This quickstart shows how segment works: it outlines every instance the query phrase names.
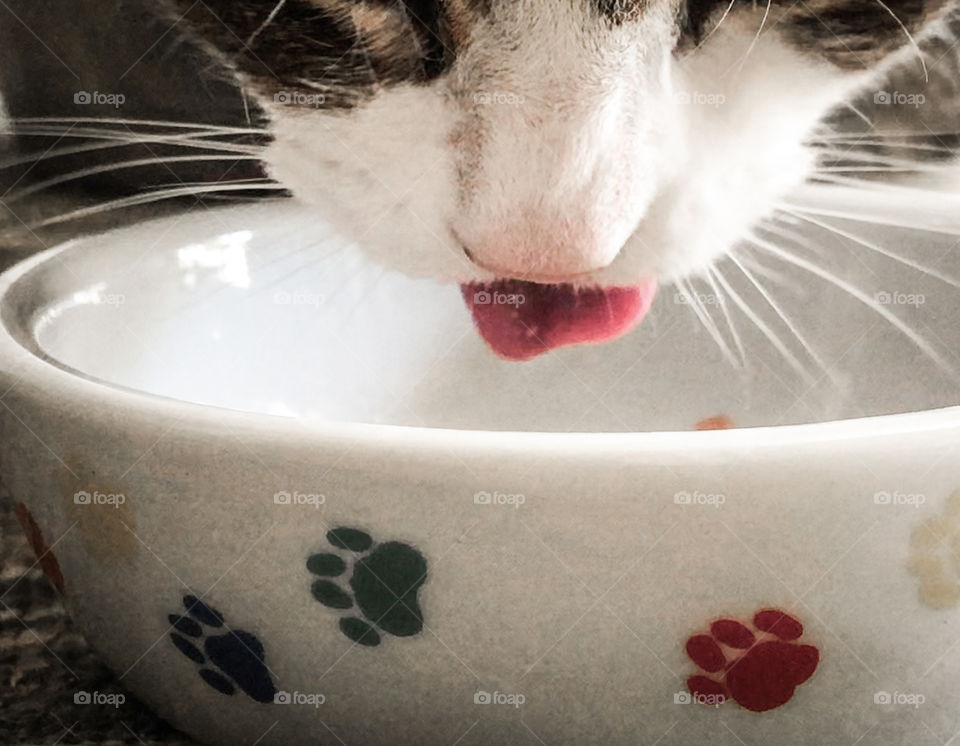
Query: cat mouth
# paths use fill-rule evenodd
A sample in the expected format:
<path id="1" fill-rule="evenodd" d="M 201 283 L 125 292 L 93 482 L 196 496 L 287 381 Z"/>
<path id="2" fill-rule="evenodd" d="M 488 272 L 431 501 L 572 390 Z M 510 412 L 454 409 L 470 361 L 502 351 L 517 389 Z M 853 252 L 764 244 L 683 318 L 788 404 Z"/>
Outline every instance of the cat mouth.
<path id="1" fill-rule="evenodd" d="M 594 287 L 576 287 L 571 284 L 544 284 L 512 279 L 503 279 L 490 282 L 474 282 L 461 285 L 462 294 L 478 331 L 489 347 L 501 358 L 512 361 L 529 360 L 554 349 L 573 345 L 606 342 L 620 337 L 636 327 L 648 313 L 657 291 L 657 281 L 649 280 L 634 286 Z"/>

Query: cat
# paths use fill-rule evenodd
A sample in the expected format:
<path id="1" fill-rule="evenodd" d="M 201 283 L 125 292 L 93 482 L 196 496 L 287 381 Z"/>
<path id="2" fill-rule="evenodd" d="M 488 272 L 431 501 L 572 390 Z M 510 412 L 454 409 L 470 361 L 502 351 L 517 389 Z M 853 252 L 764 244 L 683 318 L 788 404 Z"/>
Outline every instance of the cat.
<path id="1" fill-rule="evenodd" d="M 263 113 L 269 138 L 259 155 L 269 176 L 391 269 L 460 283 L 477 327 L 494 352 L 510 360 L 526 360 L 558 346 L 616 338 L 639 324 L 662 283 L 706 269 L 770 211 L 779 198 L 814 173 L 817 154 L 809 145 L 810 134 L 836 106 L 878 86 L 879 77 L 896 65 L 924 65 L 917 41 L 956 5 L 948 0 L 770 0 L 766 4 L 739 0 L 255 0 L 165 0 L 161 17 L 214 58 L 240 85 L 251 105 Z"/>

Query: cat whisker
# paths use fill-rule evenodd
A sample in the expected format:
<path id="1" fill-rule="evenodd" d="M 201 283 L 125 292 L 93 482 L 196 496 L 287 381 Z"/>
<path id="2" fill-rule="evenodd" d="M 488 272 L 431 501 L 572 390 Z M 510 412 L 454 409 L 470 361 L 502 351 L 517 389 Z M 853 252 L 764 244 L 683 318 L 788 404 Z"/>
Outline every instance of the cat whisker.
<path id="1" fill-rule="evenodd" d="M 755 255 L 746 253 L 737 260 L 745 267 L 749 268 L 755 274 L 780 286 L 788 288 L 796 294 L 800 291 L 795 282 L 781 273 L 764 265 Z M 739 248 L 745 251 L 750 248 L 747 244 L 740 244 Z"/>
<path id="2" fill-rule="evenodd" d="M 848 152 L 828 150 L 823 150 L 816 169 L 811 178 L 820 173 L 849 172 L 856 173 L 860 170 L 887 170 L 893 173 L 906 172 L 937 174 L 946 174 L 948 170 L 942 162 L 922 159 L 920 152 L 906 154 L 913 157 L 903 158 L 893 155 L 871 153 L 867 151 L 852 151 Z"/>
<path id="3" fill-rule="evenodd" d="M 109 117 L 54 117 L 14 117 L 9 120 L 13 123 L 19 125 L 70 124 L 87 124 L 94 125 L 113 124 L 170 128 L 175 129 L 188 129 L 200 132 L 224 134 L 265 134 L 265 128 L 249 127 L 241 127 L 221 125 L 193 123 L 178 121 Z"/>
<path id="4" fill-rule="evenodd" d="M 749 305 L 740 294 L 736 292 L 717 267 L 713 267 L 717 282 L 722 286 L 726 293 L 740 309 L 743 314 L 752 322 L 808 385 L 812 385 L 816 380 L 770 327 Z"/>
<path id="5" fill-rule="evenodd" d="M 712 35 L 719 29 L 730 13 L 737 1 L 738 0 L 731 0 L 720 18 L 713 28 L 700 40 L 696 46 L 697 49 L 701 48 Z"/>
<path id="6" fill-rule="evenodd" d="M 900 318 L 856 286 L 808 260 L 784 249 L 754 234 L 750 234 L 746 239 L 752 244 L 776 257 L 825 281 L 843 291 L 875 312 L 905 336 L 955 382 L 960 383 L 960 375 L 952 365 L 944 359 L 926 339 Z"/>
<path id="7" fill-rule="evenodd" d="M 256 38 L 275 18 L 285 4 L 287 0 L 280 0 L 271 10 L 265 20 L 250 34 L 245 43 L 246 47 L 250 47 Z"/>
<path id="8" fill-rule="evenodd" d="M 321 81 L 316 81 L 305 78 L 297 78 L 296 82 L 305 88 L 320 91 L 326 93 L 331 90 L 331 86 L 328 82 L 326 84 Z"/>
<path id="9" fill-rule="evenodd" d="M 885 150 L 892 149 L 901 149 L 915 151 L 927 151 L 947 155 L 953 155 L 957 153 L 957 149 L 942 145 L 937 145 L 927 142 L 900 142 L 883 138 L 874 140 L 840 139 L 817 142 L 812 142 L 810 146 L 820 151 L 837 154 L 849 154 L 876 155 L 867 148 L 881 147 Z M 836 146 L 847 146 L 841 148 Z"/>
<path id="10" fill-rule="evenodd" d="M 121 141 L 99 141 L 46 150 L 41 153 L 36 152 L 0 161 L 0 170 L 7 169 L 61 157 L 118 148 L 131 147 L 138 145 L 144 145 L 148 142 L 160 145 L 171 145 L 188 149 L 195 149 L 209 151 L 235 152 L 246 156 L 246 151 L 238 151 L 226 144 L 208 141 L 194 140 L 192 135 L 177 135 L 170 137 L 158 137 L 133 143 Z"/>
<path id="11" fill-rule="evenodd" d="M 815 147 L 815 152 L 822 157 L 832 157 L 833 159 L 857 161 L 871 163 L 889 163 L 895 165 L 908 165 L 913 164 L 920 153 L 928 152 L 943 157 L 948 163 L 953 151 L 943 148 L 917 146 L 900 148 L 908 152 L 891 153 L 871 150 L 872 146 L 843 148 L 829 147 Z M 942 169 L 944 165 L 932 164 L 936 167 Z M 884 151 L 888 150 L 887 146 L 882 146 Z"/>
<path id="12" fill-rule="evenodd" d="M 829 378 L 834 381 L 834 376 L 822 358 L 799 330 L 796 325 L 787 315 L 782 308 L 773 298 L 769 292 L 751 271 L 744 260 L 732 253 L 727 256 L 753 286 L 763 299 L 772 309 L 800 344 L 804 351 Z"/>
<path id="13" fill-rule="evenodd" d="M 793 211 L 789 210 L 783 210 L 797 218 L 841 237 L 846 238 L 864 247 L 938 280 L 960 290 L 960 281 L 894 252 L 843 229 L 804 214 L 802 210 Z"/>
<path id="14" fill-rule="evenodd" d="M 874 208 L 867 206 L 860 210 L 823 204 L 819 201 L 812 203 L 805 201 L 802 193 L 783 199 L 775 206 L 785 212 L 795 210 L 807 215 L 845 219 L 868 224 L 891 226 L 929 232 L 933 232 L 960 237 L 960 221 L 955 214 L 936 210 L 924 211 L 918 197 L 928 194 L 936 198 L 940 204 L 944 201 L 945 191 L 926 189 L 921 186 L 904 186 L 876 181 L 848 178 L 833 174 L 825 174 L 820 178 L 823 182 L 840 187 L 851 188 L 865 194 L 874 193 L 885 197 L 904 198 L 919 206 L 917 209 L 878 213 Z"/>
<path id="15" fill-rule="evenodd" d="M 674 280 L 675 285 L 686 298 L 688 305 L 710 335 L 714 340 L 724 357 L 732 367 L 739 368 L 737 361 L 726 341 L 720 333 L 712 318 L 703 306 L 691 282 L 679 278 Z"/>
<path id="16" fill-rule="evenodd" d="M 124 136 L 136 136 L 175 135 L 179 134 L 209 137 L 239 137 L 244 136 L 269 137 L 269 131 L 264 127 L 245 127 L 214 125 L 199 125 L 183 122 L 170 122 L 163 120 L 127 120 L 120 118 L 104 117 L 98 118 L 50 117 L 22 118 L 9 120 L 15 126 L 11 128 L 11 134 L 17 134 L 21 129 L 44 128 L 57 132 L 72 130 L 118 133 Z"/>
<path id="17" fill-rule="evenodd" d="M 242 202 L 250 202 L 255 200 L 258 205 L 267 202 L 284 202 L 289 200 L 289 196 L 280 196 L 268 197 L 259 195 L 254 198 L 240 194 L 227 193 L 223 194 L 212 192 L 203 195 L 203 202 L 227 202 L 231 203 Z"/>
<path id="18" fill-rule="evenodd" d="M 882 0 L 875 0 L 897 23 L 916 52 L 916 56 L 922 68 L 925 82 L 929 83 L 929 73 L 923 51 L 907 27 L 896 13 Z"/>
<path id="19" fill-rule="evenodd" d="M 863 112 L 859 108 L 855 106 L 853 102 L 848 101 L 844 102 L 844 106 L 851 111 L 867 125 L 872 128 L 874 125 L 873 121 Z"/>
<path id="20" fill-rule="evenodd" d="M 285 191 L 286 187 L 264 177 L 249 177 L 247 178 L 241 178 L 225 180 L 217 182 L 202 181 L 190 182 L 178 181 L 176 186 L 190 188 L 195 187 L 201 189 L 218 184 L 249 184 L 251 189 L 260 189 L 266 186 L 273 186 L 279 191 Z M 171 185 L 167 184 L 165 185 L 155 185 L 144 187 L 143 193 L 150 193 L 170 187 Z"/>
<path id="21" fill-rule="evenodd" d="M 62 130 L 38 128 L 29 128 L 18 131 L 18 135 L 27 136 L 52 137 L 60 139 L 67 138 L 80 138 L 88 140 L 104 140 L 110 142 L 105 147 L 131 146 L 141 144 L 169 144 L 230 152 L 257 154 L 263 151 L 261 146 L 204 139 L 200 140 L 196 137 L 181 138 L 169 136 L 111 132 L 103 130 Z"/>
<path id="22" fill-rule="evenodd" d="M 36 182 L 12 194 L 4 194 L 0 196 L 5 202 L 15 202 L 48 188 L 98 174 L 139 167 L 180 162 L 189 162 L 235 160 L 259 160 L 255 155 L 223 154 L 217 155 L 160 156 L 103 164 L 62 174 L 42 181 Z"/>
<path id="23" fill-rule="evenodd" d="M 286 191 L 285 187 L 269 181 L 261 182 L 245 182 L 239 183 L 225 182 L 203 185 L 182 185 L 158 191 L 135 195 L 113 200 L 93 206 L 76 209 L 32 224 L 28 227 L 35 229 L 67 222 L 118 209 L 142 205 L 179 197 L 199 196 L 211 193 L 238 191 L 254 191 L 267 190 Z"/>
<path id="24" fill-rule="evenodd" d="M 819 139 L 826 140 L 848 140 L 853 142 L 902 139 L 926 139 L 939 136 L 957 136 L 957 130 L 934 130 L 927 128 L 923 132 L 916 130 L 885 130 L 881 132 L 856 132 L 844 129 L 836 129 L 828 128 L 822 132 L 818 130 L 815 136 Z"/>
<path id="25" fill-rule="evenodd" d="M 756 33 L 746 51 L 739 61 L 738 72 L 742 70 L 748 58 L 754 49 L 759 40 L 768 20 L 772 5 L 772 0 L 768 0 L 759 26 Z M 729 68 L 724 74 L 729 73 Z"/>
<path id="26" fill-rule="evenodd" d="M 734 341 L 741 363 L 741 367 L 747 367 L 747 356 L 739 333 L 737 330 L 726 304 L 724 296 L 720 289 L 714 276 L 714 266 L 707 266 L 705 273 L 705 277 L 710 285 L 719 306 L 722 314 L 725 319 L 731 335 Z"/>
<path id="27" fill-rule="evenodd" d="M 350 244 L 344 242 L 332 251 L 318 258 L 315 255 L 314 251 L 319 244 L 318 242 L 309 244 L 287 253 L 268 262 L 257 265 L 258 270 L 279 264 L 301 254 L 310 254 L 310 264 L 321 263 L 350 249 Z M 292 270 L 272 280 L 268 287 L 272 288 L 298 275 L 303 273 L 303 263 L 295 265 Z"/>
<path id="28" fill-rule="evenodd" d="M 794 231 L 786 221 L 789 219 L 794 221 L 793 225 L 799 226 L 800 220 L 781 208 L 774 219 L 765 221 L 758 227 L 767 232 L 772 233 L 779 238 L 783 238 L 817 255 L 821 259 L 828 261 L 832 258 L 822 244 L 813 241 L 810 237 Z"/>
<path id="29" fill-rule="evenodd" d="M 860 189 L 870 189 L 874 191 L 909 196 L 918 195 L 924 193 L 936 194 L 942 196 L 945 191 L 936 189 L 930 189 L 920 185 L 891 182 L 871 181 L 834 175 L 828 175 L 831 181 L 838 184 L 851 186 Z"/>
<path id="30" fill-rule="evenodd" d="M 936 167 L 928 167 L 924 168 L 919 164 L 896 166 L 888 165 L 864 166 L 835 166 L 818 168 L 816 174 L 811 178 L 816 178 L 817 175 L 842 174 L 853 174 L 857 173 L 870 174 L 899 174 L 922 173 L 937 173 Z"/>

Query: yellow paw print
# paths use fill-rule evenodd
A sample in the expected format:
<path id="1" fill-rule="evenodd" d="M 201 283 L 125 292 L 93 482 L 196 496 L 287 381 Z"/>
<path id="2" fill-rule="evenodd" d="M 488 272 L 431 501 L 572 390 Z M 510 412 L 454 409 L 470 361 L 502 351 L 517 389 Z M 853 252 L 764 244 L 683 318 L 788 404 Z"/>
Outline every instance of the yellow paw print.
<path id="1" fill-rule="evenodd" d="M 931 517 L 917 526 L 911 535 L 908 568 L 920 578 L 920 596 L 925 603 L 937 609 L 953 608 L 960 600 L 960 489 L 948 499 L 942 515 Z"/>
<path id="2" fill-rule="evenodd" d="M 132 496 L 127 486 L 107 479 L 86 467 L 82 461 L 69 459 L 70 471 L 60 470 L 61 502 L 65 516 L 75 529 L 88 553 L 98 561 L 112 561 L 133 562 L 138 555 L 139 545 L 136 535 L 136 518 Z"/>

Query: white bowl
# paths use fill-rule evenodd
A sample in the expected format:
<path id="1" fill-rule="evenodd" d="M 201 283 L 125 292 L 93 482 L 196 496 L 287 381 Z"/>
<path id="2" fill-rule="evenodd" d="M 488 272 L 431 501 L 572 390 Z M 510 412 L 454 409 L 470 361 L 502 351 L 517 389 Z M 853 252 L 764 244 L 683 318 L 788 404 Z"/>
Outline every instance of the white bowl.
<path id="1" fill-rule="evenodd" d="M 122 681 L 171 722 L 202 740 L 226 744 L 680 743 L 909 743 L 950 738 L 960 727 L 954 685 L 960 675 L 960 499 L 950 497 L 960 486 L 960 411 L 958 382 L 948 369 L 960 340 L 955 289 L 939 280 L 877 262 L 844 237 L 794 225 L 831 263 L 890 296 L 886 308 L 922 334 L 940 365 L 860 300 L 810 280 L 775 299 L 827 366 L 822 371 L 769 312 L 761 315 L 797 360 L 788 363 L 760 330 L 748 331 L 735 303 L 711 308 L 718 325 L 735 315 L 749 365 L 735 371 L 675 291 L 664 289 L 653 314 L 635 333 L 608 345 L 561 350 L 524 365 L 496 360 L 473 332 L 457 289 L 380 272 L 332 236 L 323 237 L 300 207 L 275 205 L 206 211 L 73 242 L 22 262 L 0 279 L 0 469 L 32 541 L 80 628 Z M 803 197 L 816 214 L 864 209 L 887 226 L 838 222 L 842 229 L 949 271 L 956 223 L 925 233 L 894 227 L 958 213 L 956 199 L 931 196 L 923 206 L 823 189 Z M 722 413 L 744 428 L 692 433 L 696 421 Z M 693 675 L 696 691 L 717 694 L 718 707 L 688 704 Z M 773 608 L 802 623 L 802 637 L 783 620 L 770 632 Z"/>

